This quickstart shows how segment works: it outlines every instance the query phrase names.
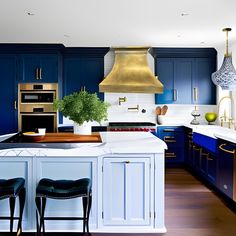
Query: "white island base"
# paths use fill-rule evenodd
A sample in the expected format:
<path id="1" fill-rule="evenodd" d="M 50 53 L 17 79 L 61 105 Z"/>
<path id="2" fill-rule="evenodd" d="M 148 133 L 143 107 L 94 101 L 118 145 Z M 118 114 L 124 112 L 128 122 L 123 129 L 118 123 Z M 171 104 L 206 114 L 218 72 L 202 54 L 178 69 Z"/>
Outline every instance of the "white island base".
<path id="1" fill-rule="evenodd" d="M 164 221 L 164 150 L 167 148 L 164 142 L 148 132 L 106 132 L 101 133 L 102 143 L 88 143 L 84 144 L 78 143 L 76 148 L 68 149 L 60 148 L 60 143 L 56 149 L 42 148 L 28 148 L 0 149 L 0 179 L 6 178 L 23 177 L 26 179 L 26 188 L 27 192 L 23 223 L 23 231 L 36 232 L 35 213 L 35 190 L 38 182 L 41 178 L 62 179 L 77 179 L 87 177 L 91 178 L 93 183 L 92 192 L 92 206 L 89 224 L 90 228 L 90 232 L 118 232 L 133 233 L 150 232 L 162 233 L 166 232 Z M 45 214 L 45 216 L 82 216 L 82 207 L 81 198 L 67 200 L 54 200 L 48 199 Z M 46 232 L 67 232 L 82 231 L 82 221 L 45 221 L 46 225 Z M 0 200 L 0 215 L 9 215 L 8 200 Z M 9 231 L 9 226 L 8 221 L 0 221 L 0 231 Z M 16 230 L 17 223 L 13 226 Z M 18 212 L 18 205 L 15 214 Z"/>

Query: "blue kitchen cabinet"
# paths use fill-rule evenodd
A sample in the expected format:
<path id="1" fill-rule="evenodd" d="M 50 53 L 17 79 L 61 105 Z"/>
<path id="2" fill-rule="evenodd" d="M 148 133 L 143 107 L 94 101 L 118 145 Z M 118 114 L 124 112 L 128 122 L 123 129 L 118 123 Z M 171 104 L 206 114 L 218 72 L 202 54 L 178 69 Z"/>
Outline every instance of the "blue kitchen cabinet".
<path id="1" fill-rule="evenodd" d="M 211 74 L 216 71 L 216 64 L 214 59 L 210 58 L 195 58 L 194 61 L 195 59 L 193 70 L 192 91 L 193 94 L 192 99 L 192 103 L 201 104 L 216 104 L 216 87 L 213 83 L 211 79 Z"/>
<path id="2" fill-rule="evenodd" d="M 236 144 L 230 143 L 226 141 L 222 140 L 219 143 L 219 151 L 218 162 L 217 181 L 217 185 L 220 190 L 226 195 L 230 198 L 236 201 L 236 197 L 234 189 L 234 184 L 235 186 L 234 179 L 234 174 L 236 163 L 236 159 L 235 155 L 236 151 Z"/>
<path id="3" fill-rule="evenodd" d="M 157 134 L 159 138 L 163 140 L 167 144 L 168 148 L 169 149 L 165 151 L 165 162 L 167 165 L 176 164 L 183 164 L 184 162 L 184 128 L 180 126 L 159 126 L 157 129 Z"/>
<path id="4" fill-rule="evenodd" d="M 158 104 L 210 104 L 216 105 L 216 88 L 211 79 L 211 75 L 216 69 L 216 50 L 211 48 L 199 49 L 201 48 L 152 48 L 151 53 L 155 59 L 155 73 L 164 86 L 164 90 L 163 94 L 155 94 L 155 103 Z"/>
<path id="5" fill-rule="evenodd" d="M 204 178 L 209 182 L 215 185 L 216 183 L 217 162 L 218 150 L 218 143 L 217 139 L 209 136 L 194 132 L 193 135 L 193 160 L 194 158 L 193 165 L 193 169 L 198 172 L 198 174 Z"/>
<path id="6" fill-rule="evenodd" d="M 66 57 L 64 60 L 64 90 L 62 94 L 67 95 L 85 88 L 86 91 L 93 93 L 98 93 L 99 91 L 99 84 L 102 80 L 104 76 L 104 67 L 103 60 L 99 60 L 90 58 L 70 57 Z M 104 98 L 102 94 L 98 94 L 100 98 Z"/>
<path id="7" fill-rule="evenodd" d="M 56 54 L 43 54 L 37 53 L 39 54 L 23 54 L 19 56 L 20 64 L 20 68 L 19 66 L 20 71 L 19 82 L 23 82 L 42 83 L 54 83 L 58 82 L 59 72 L 59 56 Z"/>
<path id="8" fill-rule="evenodd" d="M 0 135 L 8 133 L 12 133 L 17 131 L 17 97 L 16 93 L 17 89 L 16 82 L 17 60 L 17 59 L 16 55 L 6 55 L 1 54 L 0 57 L 0 72 L 1 70 L 0 79 Z"/>
<path id="9" fill-rule="evenodd" d="M 102 47 L 86 48 L 88 47 L 80 48 L 75 48 L 66 48 L 63 54 L 63 96 L 79 91 L 83 89 L 91 93 L 97 93 L 98 97 L 103 100 L 104 98 L 104 93 L 99 93 L 99 83 L 103 80 L 104 76 L 104 58 L 105 54 L 110 50 L 106 47 Z"/>
<path id="10" fill-rule="evenodd" d="M 176 104 L 191 103 L 191 98 L 192 96 L 190 88 L 191 87 L 191 83 L 193 67 L 193 60 L 188 58 L 158 58 L 156 65 L 156 72 L 158 76 L 160 81 L 164 84 L 164 94 L 156 94 L 156 99 L 157 103 L 165 104 L 163 103 L 172 104 Z"/>

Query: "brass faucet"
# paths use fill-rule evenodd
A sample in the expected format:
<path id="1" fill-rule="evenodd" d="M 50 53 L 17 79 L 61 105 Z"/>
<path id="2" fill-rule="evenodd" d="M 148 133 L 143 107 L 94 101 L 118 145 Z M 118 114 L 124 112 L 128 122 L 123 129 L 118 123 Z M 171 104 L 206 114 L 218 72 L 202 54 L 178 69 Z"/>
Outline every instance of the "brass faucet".
<path id="1" fill-rule="evenodd" d="M 122 102 L 126 102 L 127 101 L 126 97 L 119 97 L 119 104 L 120 106 Z"/>
<path id="2" fill-rule="evenodd" d="M 232 124 L 234 127 L 234 121 L 232 117 L 229 117 L 226 115 L 226 111 L 224 108 L 224 112 L 223 116 L 220 116 L 220 125 L 223 126 L 224 126 L 224 122 L 225 123 L 228 125 L 228 129 L 229 127 L 230 129 Z M 218 116 L 220 111 L 220 106 L 223 100 L 228 99 L 231 101 L 231 108 L 234 103 L 234 101 L 231 94 L 229 96 L 225 96 L 220 99 L 218 106 Z M 232 111 L 230 112 L 232 113 Z M 232 114 L 230 115 L 232 116 Z"/>

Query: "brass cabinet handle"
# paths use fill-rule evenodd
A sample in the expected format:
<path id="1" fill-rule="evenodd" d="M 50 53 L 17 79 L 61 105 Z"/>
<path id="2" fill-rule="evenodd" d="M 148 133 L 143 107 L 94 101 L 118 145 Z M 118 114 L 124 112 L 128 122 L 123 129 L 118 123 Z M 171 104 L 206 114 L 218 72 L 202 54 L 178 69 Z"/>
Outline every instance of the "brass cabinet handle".
<path id="1" fill-rule="evenodd" d="M 201 153 L 201 157 L 202 156 L 209 158 L 207 157 L 211 154 L 207 153 Z"/>
<path id="2" fill-rule="evenodd" d="M 39 74 L 38 69 L 37 67 L 36 69 L 35 72 L 36 70 L 35 75 L 37 81 L 39 78 Z"/>
<path id="3" fill-rule="evenodd" d="M 164 141 L 167 142 L 176 142 L 176 140 L 174 138 L 176 137 L 172 136 L 164 136 Z"/>
<path id="4" fill-rule="evenodd" d="M 207 157 L 208 162 L 209 161 L 213 161 L 215 159 Z"/>
<path id="5" fill-rule="evenodd" d="M 14 104 L 14 109 L 17 110 L 17 101 L 15 99 Z"/>
<path id="6" fill-rule="evenodd" d="M 177 101 L 178 98 L 177 89 L 173 89 L 173 100 L 176 101 Z"/>
<path id="7" fill-rule="evenodd" d="M 198 88 L 196 87 L 195 86 L 193 90 L 195 91 L 193 91 L 194 95 L 194 101 L 196 102 L 198 99 Z"/>
<path id="8" fill-rule="evenodd" d="M 235 154 L 235 149 L 231 151 L 232 150 L 228 150 L 223 147 L 227 145 L 228 144 L 222 144 L 219 146 L 219 150 L 220 148 L 221 150 L 230 154 Z"/>
<path id="9" fill-rule="evenodd" d="M 165 157 L 170 158 L 176 158 L 176 154 L 173 152 L 171 153 L 167 153 L 166 151 L 165 156 Z"/>
<path id="10" fill-rule="evenodd" d="M 174 132 L 176 130 L 172 129 L 164 129 L 163 132 Z"/>
<path id="11" fill-rule="evenodd" d="M 197 151 L 200 151 L 202 149 L 200 148 L 199 148 L 194 145 L 193 144 L 193 149 Z"/>
<path id="12" fill-rule="evenodd" d="M 42 68 L 39 68 L 39 78 L 41 81 L 42 77 Z"/>

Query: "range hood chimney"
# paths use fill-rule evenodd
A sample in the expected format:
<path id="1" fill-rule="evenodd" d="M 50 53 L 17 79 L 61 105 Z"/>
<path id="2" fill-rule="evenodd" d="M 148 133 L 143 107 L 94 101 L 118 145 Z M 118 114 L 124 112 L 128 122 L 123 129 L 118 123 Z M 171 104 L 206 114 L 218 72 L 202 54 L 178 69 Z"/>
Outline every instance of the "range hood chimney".
<path id="1" fill-rule="evenodd" d="M 121 93 L 119 92 L 130 93 L 163 93 L 163 86 L 161 82 L 154 75 L 148 65 L 147 60 L 147 54 L 149 47 L 117 47 L 112 49 L 115 51 L 115 61 L 112 69 L 110 72 L 99 85 L 99 92 L 114 92 Z"/>

